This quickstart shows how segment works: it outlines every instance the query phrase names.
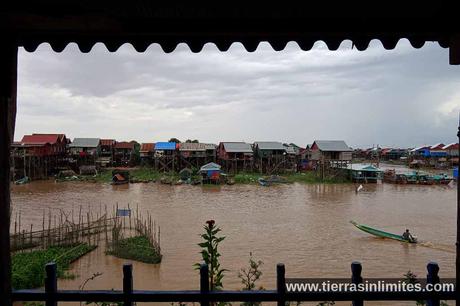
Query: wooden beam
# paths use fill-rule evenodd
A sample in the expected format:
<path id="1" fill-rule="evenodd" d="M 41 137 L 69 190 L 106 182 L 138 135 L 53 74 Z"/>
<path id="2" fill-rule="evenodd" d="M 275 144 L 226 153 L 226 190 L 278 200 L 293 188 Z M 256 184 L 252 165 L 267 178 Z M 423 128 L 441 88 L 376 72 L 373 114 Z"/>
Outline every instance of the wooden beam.
<path id="1" fill-rule="evenodd" d="M 458 35 L 451 38 L 449 49 L 449 64 L 452 65 L 460 65 L 460 36 Z"/>
<path id="2" fill-rule="evenodd" d="M 16 111 L 17 73 L 17 47 L 15 43 L 6 43 L 0 50 L 0 297 L 1 305 L 12 306 L 11 297 L 11 277 L 10 234 L 10 147 L 14 137 L 14 132 Z"/>

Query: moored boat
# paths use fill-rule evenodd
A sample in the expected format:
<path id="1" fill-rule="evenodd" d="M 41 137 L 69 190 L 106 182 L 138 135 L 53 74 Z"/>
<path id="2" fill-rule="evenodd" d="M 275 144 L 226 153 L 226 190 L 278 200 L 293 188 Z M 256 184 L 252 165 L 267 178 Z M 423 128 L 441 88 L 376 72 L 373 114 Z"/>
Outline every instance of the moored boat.
<path id="1" fill-rule="evenodd" d="M 404 239 L 402 235 L 399 235 L 387 232 L 370 227 L 366 225 L 358 224 L 357 222 L 351 221 L 349 222 L 359 229 L 365 232 L 378 237 L 386 238 L 408 243 L 417 243 L 417 239 L 411 240 Z"/>

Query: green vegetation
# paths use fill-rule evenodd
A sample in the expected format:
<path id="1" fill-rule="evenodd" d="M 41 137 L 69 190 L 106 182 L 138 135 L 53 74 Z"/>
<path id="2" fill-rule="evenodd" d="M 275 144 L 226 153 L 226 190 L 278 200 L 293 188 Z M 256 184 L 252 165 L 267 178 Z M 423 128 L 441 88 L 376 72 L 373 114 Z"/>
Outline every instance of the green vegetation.
<path id="1" fill-rule="evenodd" d="M 259 177 L 261 177 L 261 174 L 257 173 L 249 173 L 243 172 L 245 173 L 239 173 L 234 176 L 235 183 L 238 184 L 249 184 L 254 183 L 254 184 L 258 182 Z"/>
<path id="2" fill-rule="evenodd" d="M 314 172 L 310 171 L 308 172 L 297 173 L 282 175 L 283 179 L 284 178 L 290 183 L 294 183 L 294 182 L 310 184 L 319 183 L 325 183 L 329 184 L 338 183 L 346 183 L 351 181 L 345 177 L 326 177 L 322 179 Z M 235 183 L 240 184 L 257 184 L 259 177 L 266 177 L 258 173 L 239 173 L 234 176 Z"/>
<path id="3" fill-rule="evenodd" d="M 219 227 L 215 226 L 215 220 L 208 220 L 204 226 L 204 233 L 200 235 L 204 241 L 197 245 L 202 249 L 200 253 L 201 253 L 203 262 L 207 264 L 209 269 L 209 274 L 208 272 L 210 289 L 211 291 L 223 289 L 223 282 L 224 272 L 228 270 L 222 269 L 220 265 L 220 259 L 219 259 L 221 255 L 218 250 L 219 245 L 225 238 L 224 236 L 218 237 L 217 235 L 221 230 Z M 193 264 L 197 270 L 200 268 L 200 263 Z"/>
<path id="4" fill-rule="evenodd" d="M 118 240 L 116 244 L 106 253 L 121 258 L 134 260 L 146 263 L 154 264 L 161 263 L 162 255 L 158 253 L 156 249 L 152 246 L 148 238 L 144 236 L 136 236 L 134 237 L 126 238 Z"/>
<path id="5" fill-rule="evenodd" d="M 106 171 L 101 171 L 94 177 L 88 177 L 88 180 L 94 180 L 97 182 L 111 182 L 112 180 L 112 174 L 111 170 L 104 170 Z"/>
<path id="6" fill-rule="evenodd" d="M 151 182 L 160 181 L 163 177 L 163 180 L 173 183 L 180 179 L 179 173 L 164 173 L 156 171 L 154 169 L 147 167 L 142 167 L 129 170 L 130 174 L 130 182 Z M 344 183 L 350 182 L 349 178 L 344 176 L 326 177 L 323 179 L 314 172 L 312 171 L 298 173 L 286 174 L 280 175 L 290 183 L 294 183 L 295 182 L 308 184 L 323 183 L 329 184 Z M 243 172 L 231 176 L 234 180 L 236 184 L 257 184 L 260 177 L 267 177 L 267 175 L 251 172 Z M 112 180 L 112 169 L 99 172 L 96 176 L 83 177 L 85 176 L 79 176 L 79 180 L 110 183 Z M 193 172 L 192 177 L 192 181 L 201 178 L 196 174 L 196 169 L 192 169 Z"/>
<path id="7" fill-rule="evenodd" d="M 36 288 L 44 285 L 45 275 L 45 265 L 50 262 L 56 262 L 58 270 L 58 277 L 67 277 L 64 272 L 69 268 L 70 263 L 94 249 L 96 247 L 85 244 L 80 244 L 75 246 L 57 246 L 48 248 L 44 250 L 38 250 L 21 253 L 14 253 L 12 256 L 12 280 L 13 288 L 17 289 Z"/>
<path id="8" fill-rule="evenodd" d="M 134 180 L 145 181 L 155 181 L 159 179 L 163 176 L 163 174 L 151 168 L 143 167 L 139 168 L 138 168 L 131 170 L 130 171 L 130 179 L 136 181 Z"/>
<path id="9" fill-rule="evenodd" d="M 345 183 L 350 182 L 349 178 L 342 176 L 330 177 L 326 177 L 323 179 L 314 172 L 310 171 L 309 172 L 305 172 L 292 174 L 285 176 L 288 181 L 291 182 L 308 183 L 306 184 L 317 183 L 325 183 L 330 184 L 341 183 Z"/>

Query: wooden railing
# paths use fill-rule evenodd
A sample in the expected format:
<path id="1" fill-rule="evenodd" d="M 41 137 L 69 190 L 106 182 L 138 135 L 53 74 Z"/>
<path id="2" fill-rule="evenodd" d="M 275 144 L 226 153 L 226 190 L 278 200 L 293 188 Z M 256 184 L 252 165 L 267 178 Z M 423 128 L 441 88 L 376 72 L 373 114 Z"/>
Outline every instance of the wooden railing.
<path id="1" fill-rule="evenodd" d="M 58 290 L 57 283 L 57 267 L 55 263 L 48 263 L 46 267 L 46 273 L 45 290 L 15 290 L 12 295 L 14 301 L 45 301 L 47 306 L 56 306 L 59 301 L 94 302 L 123 302 L 125 306 L 132 306 L 136 302 L 198 302 L 203 306 L 208 306 L 213 302 L 277 302 L 277 306 L 285 306 L 287 302 L 314 301 L 351 301 L 354 306 L 361 306 L 366 301 L 384 300 L 389 301 L 397 301 L 426 300 L 428 306 L 440 306 L 440 300 L 454 300 L 458 296 L 458 291 L 452 292 L 410 292 L 406 291 L 390 292 L 286 292 L 285 265 L 277 264 L 277 290 L 249 291 L 209 291 L 208 265 L 202 264 L 200 268 L 200 290 L 174 291 L 155 291 L 133 290 L 133 272 L 131 264 L 124 264 L 123 269 L 123 290 Z M 441 282 L 438 275 L 439 268 L 437 263 L 431 262 L 427 266 L 427 283 L 434 284 Z M 355 284 L 363 283 L 363 279 L 361 275 L 362 267 L 359 262 L 353 262 L 351 266 L 351 282 Z"/>

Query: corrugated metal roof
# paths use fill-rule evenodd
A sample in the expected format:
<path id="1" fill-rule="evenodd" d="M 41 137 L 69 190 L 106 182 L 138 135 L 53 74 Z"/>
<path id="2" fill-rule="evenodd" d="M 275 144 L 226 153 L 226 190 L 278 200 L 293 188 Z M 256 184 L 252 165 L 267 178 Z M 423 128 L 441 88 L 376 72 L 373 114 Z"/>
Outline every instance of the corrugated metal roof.
<path id="1" fill-rule="evenodd" d="M 251 145 L 247 143 L 243 142 L 223 142 L 223 145 L 226 152 L 233 153 L 253 153 L 253 151 Z"/>
<path id="2" fill-rule="evenodd" d="M 414 148 L 415 149 L 409 150 L 412 152 L 416 152 L 420 150 L 427 149 L 428 149 L 431 147 L 426 145 L 424 146 L 422 146 Z"/>
<path id="3" fill-rule="evenodd" d="M 69 143 L 69 147 L 88 148 L 94 148 L 98 147 L 100 143 L 100 139 L 98 138 L 74 138 L 73 142 L 70 145 Z"/>
<path id="4" fill-rule="evenodd" d="M 442 149 L 443 146 L 444 148 L 444 144 L 442 143 L 439 143 L 435 144 L 431 146 L 430 145 L 430 149 Z"/>
<path id="5" fill-rule="evenodd" d="M 203 144 L 205 145 L 205 149 L 208 150 L 216 150 L 217 146 L 216 144 L 207 143 Z"/>
<path id="6" fill-rule="evenodd" d="M 140 152 L 153 152 L 155 147 L 155 144 L 153 143 L 142 143 L 141 145 Z"/>
<path id="7" fill-rule="evenodd" d="M 358 171 L 363 171 L 380 172 L 384 172 L 381 169 L 373 165 L 366 164 L 362 164 L 358 163 L 359 164 L 349 164 L 347 165 L 347 169 Z"/>
<path id="8" fill-rule="evenodd" d="M 371 5 L 363 5 L 359 2 L 339 2 L 332 5 L 328 2 L 297 1 L 286 4 L 252 1 L 229 3 L 219 1 L 209 2 L 188 1 L 178 4 L 174 2 L 141 0 L 123 1 L 86 1 L 76 0 L 58 1 L 44 0 L 26 5 L 21 1 L 9 1 L 2 8 L 2 22 L 1 27 L 5 32 L 14 33 L 18 44 L 28 51 L 33 51 L 43 42 L 49 43 L 55 51 L 60 52 L 71 42 L 76 42 L 82 52 L 89 52 L 96 43 L 103 43 L 111 53 L 125 43 L 130 43 L 138 51 L 143 52 L 153 43 L 159 43 L 165 52 L 173 52 L 179 43 L 186 43 L 193 52 L 200 52 L 205 44 L 214 43 L 220 51 L 227 51 L 233 43 L 239 42 L 250 52 L 255 51 L 261 42 L 266 41 L 277 51 L 284 49 L 288 42 L 295 41 L 302 50 L 310 50 L 316 41 L 323 40 L 330 50 L 337 50 L 343 40 L 350 40 L 356 49 L 365 50 L 373 39 L 379 39 L 385 49 L 394 49 L 400 39 L 407 38 L 414 48 L 420 48 L 428 41 L 438 41 L 443 48 L 454 45 L 455 38 L 460 32 L 455 9 L 451 9 L 441 1 L 433 1 L 428 5 L 418 5 L 402 2 L 397 5 L 381 2 L 377 11 Z"/>
<path id="9" fill-rule="evenodd" d="M 176 143 L 174 142 L 159 142 L 155 143 L 155 151 L 162 150 L 168 150 L 173 151 L 171 150 L 176 150 Z"/>
<path id="10" fill-rule="evenodd" d="M 262 142 L 259 141 L 254 143 L 254 146 L 256 146 L 261 150 L 285 150 L 285 148 L 281 142 L 270 142 L 266 141 Z"/>
<path id="11" fill-rule="evenodd" d="M 297 154 L 297 151 L 295 147 L 291 146 L 286 146 L 285 149 L 287 154 Z"/>
<path id="12" fill-rule="evenodd" d="M 51 144 L 55 144 L 59 139 L 64 137 L 64 134 L 35 134 L 35 133 L 31 135 L 24 135 L 21 141 L 21 143 L 26 145 L 29 144 L 44 144 L 48 143 Z"/>
<path id="13" fill-rule="evenodd" d="M 214 171 L 222 169 L 220 168 L 222 167 L 218 164 L 211 162 L 210 163 L 203 165 L 200 169 L 200 171 Z"/>
<path id="14" fill-rule="evenodd" d="M 205 151 L 206 149 L 206 145 L 202 143 L 181 143 L 179 149 L 181 151 Z"/>
<path id="15" fill-rule="evenodd" d="M 445 145 L 442 149 L 444 150 L 458 148 L 458 145 L 460 144 L 456 143 L 449 143 L 451 144 Z"/>
<path id="16" fill-rule="evenodd" d="M 314 143 L 318 146 L 319 150 L 324 151 L 328 151 L 347 152 L 352 151 L 345 142 L 346 141 L 340 140 L 315 140 Z"/>
<path id="17" fill-rule="evenodd" d="M 134 149 L 134 143 L 130 142 L 117 142 L 115 145 L 115 149 Z"/>
<path id="18" fill-rule="evenodd" d="M 106 146 L 114 146 L 116 142 L 115 140 L 111 139 L 101 139 L 100 142 L 101 140 L 101 145 Z"/>

